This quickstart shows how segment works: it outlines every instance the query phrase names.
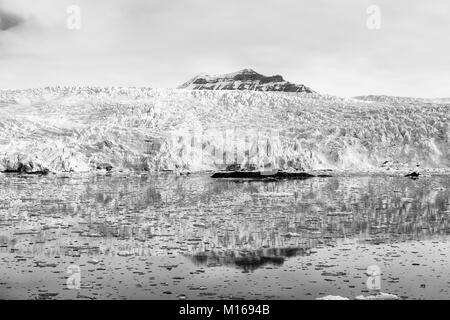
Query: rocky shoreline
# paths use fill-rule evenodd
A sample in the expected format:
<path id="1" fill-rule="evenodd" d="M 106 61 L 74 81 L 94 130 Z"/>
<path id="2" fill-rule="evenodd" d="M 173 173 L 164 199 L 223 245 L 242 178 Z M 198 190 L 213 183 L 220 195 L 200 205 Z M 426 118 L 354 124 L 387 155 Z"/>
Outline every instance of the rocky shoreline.
<path id="1" fill-rule="evenodd" d="M 312 178 L 317 177 L 331 177 L 331 175 L 327 175 L 323 174 L 315 175 L 304 172 L 292 172 L 278 171 L 274 172 L 270 171 L 223 171 L 219 172 L 215 172 L 210 178 L 223 179 L 223 178 L 230 179 L 247 179 L 266 180 L 268 179 L 272 181 L 283 180 L 303 180 Z"/>

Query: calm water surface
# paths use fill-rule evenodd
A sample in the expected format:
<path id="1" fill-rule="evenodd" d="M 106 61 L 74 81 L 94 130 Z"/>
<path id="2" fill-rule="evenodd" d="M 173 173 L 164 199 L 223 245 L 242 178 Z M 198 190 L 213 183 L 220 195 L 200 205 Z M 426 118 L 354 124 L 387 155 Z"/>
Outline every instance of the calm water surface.
<path id="1" fill-rule="evenodd" d="M 378 266 L 382 272 L 381 291 L 412 299 L 450 298 L 450 176 L 423 177 L 414 181 L 400 176 L 342 176 L 301 181 L 268 182 L 212 180 L 207 173 L 180 177 L 172 174 L 38 176 L 0 175 L 0 299 L 121 299 L 205 299 L 252 298 L 314 299 L 326 295 L 338 295 L 351 298 L 377 293 L 366 286 L 368 266 Z M 73 289 L 67 286 L 68 268 L 74 265 L 80 269 L 81 288 Z"/>

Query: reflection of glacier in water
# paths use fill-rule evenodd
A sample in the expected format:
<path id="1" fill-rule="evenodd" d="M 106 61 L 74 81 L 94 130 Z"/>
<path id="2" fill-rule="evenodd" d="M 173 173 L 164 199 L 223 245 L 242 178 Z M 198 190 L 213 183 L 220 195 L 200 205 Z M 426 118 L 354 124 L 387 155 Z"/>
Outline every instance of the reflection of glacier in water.
<path id="1" fill-rule="evenodd" d="M 118 256 L 189 255 L 195 263 L 210 265 L 233 265 L 249 271 L 267 264 L 281 265 L 288 256 L 309 255 L 312 249 L 339 245 L 346 238 L 369 244 L 404 242 L 410 240 L 437 239 L 449 235 L 450 204 L 449 180 L 447 176 L 424 177 L 415 181 L 406 178 L 391 176 L 316 178 L 307 181 L 247 182 L 215 181 L 205 175 L 177 176 L 171 174 L 145 175 L 132 176 L 98 175 L 62 177 L 37 177 L 10 175 L 0 175 L 0 253 L 52 256 L 69 255 L 75 256 L 86 255 Z"/>

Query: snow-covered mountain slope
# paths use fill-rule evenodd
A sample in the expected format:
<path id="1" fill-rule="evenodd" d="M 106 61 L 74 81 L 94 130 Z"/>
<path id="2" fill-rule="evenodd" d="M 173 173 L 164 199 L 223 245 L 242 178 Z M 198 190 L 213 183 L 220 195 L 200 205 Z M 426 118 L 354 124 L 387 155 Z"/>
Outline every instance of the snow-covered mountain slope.
<path id="1" fill-rule="evenodd" d="M 249 167 L 268 166 L 287 169 L 345 169 L 355 171 L 367 170 L 406 169 L 415 168 L 417 164 L 422 168 L 450 169 L 450 103 L 388 103 L 339 98 L 314 94 L 296 94 L 248 91 L 220 91 L 134 88 L 46 88 L 32 90 L 0 91 L 0 171 L 19 170 L 30 172 L 43 171 L 89 171 L 98 169 L 167 170 L 195 170 L 216 169 L 234 163 Z"/>
<path id="2" fill-rule="evenodd" d="M 355 99 L 365 101 L 372 101 L 385 103 L 398 104 L 413 104 L 434 103 L 445 103 L 450 104 L 450 98 L 424 98 L 402 97 L 393 96 L 379 95 L 369 95 L 367 96 L 358 96 L 353 98 Z"/>
<path id="3" fill-rule="evenodd" d="M 314 93 L 311 89 L 301 84 L 294 84 L 284 80 L 282 76 L 278 75 L 270 76 L 265 76 L 256 72 L 251 69 L 244 69 L 236 72 L 222 75 L 213 76 L 201 74 L 197 76 L 180 86 L 179 89 L 204 90 L 243 90 L 266 91 L 298 92 Z"/>

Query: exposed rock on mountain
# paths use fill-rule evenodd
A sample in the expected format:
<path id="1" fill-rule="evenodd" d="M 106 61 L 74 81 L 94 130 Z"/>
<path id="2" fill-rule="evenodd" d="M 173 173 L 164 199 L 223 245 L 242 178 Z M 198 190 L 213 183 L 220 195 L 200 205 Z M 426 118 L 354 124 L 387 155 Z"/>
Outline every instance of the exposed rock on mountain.
<path id="1" fill-rule="evenodd" d="M 202 74 L 195 77 L 179 87 L 181 89 L 204 90 L 242 90 L 265 91 L 297 92 L 314 93 L 311 89 L 301 84 L 295 84 L 284 80 L 282 76 L 278 75 L 270 76 L 265 76 L 256 72 L 251 69 L 246 69 L 233 73 L 215 76 L 211 76 Z"/>

